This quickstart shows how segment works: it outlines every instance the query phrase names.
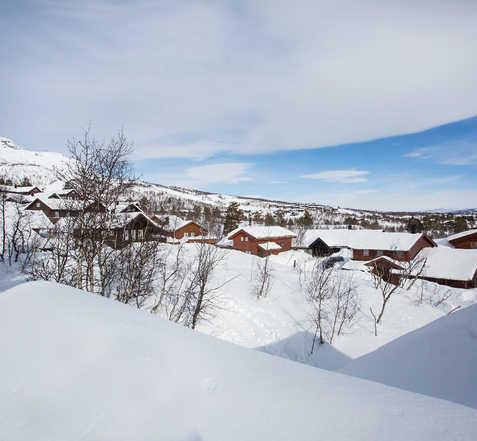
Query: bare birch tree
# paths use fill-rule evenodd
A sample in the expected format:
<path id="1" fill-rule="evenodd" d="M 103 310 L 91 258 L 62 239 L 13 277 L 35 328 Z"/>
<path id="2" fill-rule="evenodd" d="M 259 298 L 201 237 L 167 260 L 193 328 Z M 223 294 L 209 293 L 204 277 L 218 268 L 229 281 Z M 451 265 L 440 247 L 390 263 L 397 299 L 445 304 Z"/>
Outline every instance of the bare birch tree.
<path id="1" fill-rule="evenodd" d="M 272 270 L 270 262 L 269 256 L 262 258 L 258 258 L 255 265 L 255 269 L 252 276 L 253 277 L 252 284 L 252 294 L 258 299 L 265 297 L 269 294 L 271 287 Z"/>

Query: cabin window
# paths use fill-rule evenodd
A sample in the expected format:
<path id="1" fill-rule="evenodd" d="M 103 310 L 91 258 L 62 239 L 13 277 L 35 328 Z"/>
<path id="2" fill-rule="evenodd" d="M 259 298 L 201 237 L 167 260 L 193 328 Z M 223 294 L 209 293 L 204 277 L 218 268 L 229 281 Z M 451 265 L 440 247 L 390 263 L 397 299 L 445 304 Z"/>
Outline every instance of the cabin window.
<path id="1" fill-rule="evenodd" d="M 477 241 L 474 241 L 470 242 L 470 247 L 473 248 L 477 248 Z"/>
<path id="2" fill-rule="evenodd" d="M 244 239 L 245 242 L 248 242 L 248 236 L 245 236 Z"/>
<path id="3" fill-rule="evenodd" d="M 363 251 L 363 255 L 365 256 L 369 256 L 369 250 L 368 249 L 364 249 Z"/>
<path id="4" fill-rule="evenodd" d="M 54 211 L 54 217 L 59 217 L 59 211 Z"/>
<path id="5" fill-rule="evenodd" d="M 143 239 L 144 236 L 143 231 L 144 230 L 138 230 L 137 233 L 138 233 L 137 235 L 138 239 Z"/>
<path id="6" fill-rule="evenodd" d="M 383 256 L 383 251 L 382 250 L 378 250 L 376 254 L 378 255 L 376 256 Z"/>
<path id="7" fill-rule="evenodd" d="M 41 206 L 40 202 L 36 202 L 36 208 L 40 208 Z"/>

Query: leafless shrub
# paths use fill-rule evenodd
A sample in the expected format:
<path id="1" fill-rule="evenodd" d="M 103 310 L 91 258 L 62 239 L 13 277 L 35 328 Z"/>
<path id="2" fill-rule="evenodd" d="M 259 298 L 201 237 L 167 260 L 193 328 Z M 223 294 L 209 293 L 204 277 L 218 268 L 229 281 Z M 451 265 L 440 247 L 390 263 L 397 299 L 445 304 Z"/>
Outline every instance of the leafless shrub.
<path id="1" fill-rule="evenodd" d="M 168 319 L 194 329 L 201 320 L 208 320 L 213 314 L 214 310 L 218 308 L 218 291 L 232 279 L 227 280 L 223 283 L 213 284 L 213 274 L 225 257 L 221 249 L 204 243 L 198 243 L 193 246 L 193 257 L 184 256 L 182 245 L 178 247 L 176 252 L 166 252 L 162 254 L 158 267 L 159 275 L 158 279 L 159 283 L 158 295 L 152 308 L 152 312 L 163 312 Z"/>
<path id="2" fill-rule="evenodd" d="M 271 269 L 270 261 L 268 256 L 257 260 L 254 273 L 253 272 L 252 291 L 253 295 L 258 299 L 265 297 L 269 294 L 271 287 L 272 267 Z"/>
<path id="3" fill-rule="evenodd" d="M 327 268 L 320 262 L 316 262 L 305 285 L 305 293 L 312 306 L 312 311 L 311 316 L 314 327 L 314 335 L 311 350 L 313 354 L 317 338 L 320 345 L 326 340 L 331 343 L 336 335 L 340 335 L 346 329 L 350 328 L 353 324 L 356 318 L 359 305 L 357 294 L 351 277 L 345 276 L 332 267 Z"/>
<path id="4" fill-rule="evenodd" d="M 158 243 L 153 241 L 141 241 L 143 242 L 133 243 L 128 245 L 121 250 L 117 261 L 116 270 L 115 298 L 123 303 L 132 304 L 139 308 L 143 307 L 146 301 L 154 293 L 154 283 L 158 270 L 158 257 Z"/>

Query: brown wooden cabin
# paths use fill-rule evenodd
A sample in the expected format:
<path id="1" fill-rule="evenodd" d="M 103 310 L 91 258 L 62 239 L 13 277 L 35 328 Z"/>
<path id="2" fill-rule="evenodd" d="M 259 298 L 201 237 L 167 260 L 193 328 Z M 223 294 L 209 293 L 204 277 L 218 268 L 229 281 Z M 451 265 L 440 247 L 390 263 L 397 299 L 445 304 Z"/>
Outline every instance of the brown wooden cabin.
<path id="1" fill-rule="evenodd" d="M 185 238 L 202 237 L 207 236 L 208 232 L 207 230 L 195 221 L 187 221 L 172 215 L 170 216 L 162 217 L 158 215 L 153 215 L 152 220 L 163 227 L 167 232 L 168 237 L 179 240 Z"/>
<path id="2" fill-rule="evenodd" d="M 54 198 L 45 200 L 37 197 L 25 207 L 25 210 L 32 211 L 41 211 L 54 223 L 59 219 L 65 217 L 77 217 L 83 208 L 83 203 L 80 201 L 57 199 Z M 85 212 L 104 212 L 107 210 L 102 204 L 91 202 L 84 207 Z"/>
<path id="3" fill-rule="evenodd" d="M 285 251 L 289 251 L 292 247 L 292 240 L 295 236 L 294 233 L 282 227 L 270 226 L 272 227 L 248 227 L 238 228 L 230 233 L 227 238 L 233 242 L 233 248 L 247 253 L 263 257 L 274 254 L 275 255 Z"/>
<path id="4" fill-rule="evenodd" d="M 476 272 L 471 280 L 457 280 L 442 278 L 429 277 L 425 276 L 420 276 L 419 278 L 424 280 L 451 287 L 456 288 L 468 289 L 477 288 L 477 269 Z"/>
<path id="5" fill-rule="evenodd" d="M 477 229 L 473 229 L 452 235 L 447 238 L 447 240 L 454 248 L 467 249 L 477 249 Z"/>
<path id="6" fill-rule="evenodd" d="M 79 200 L 79 196 L 75 189 L 68 189 L 67 190 L 63 190 L 58 192 L 51 193 L 48 197 L 48 199 L 60 199 L 75 200 Z"/>
<path id="7" fill-rule="evenodd" d="M 398 261 L 408 262 L 415 258 L 416 255 L 424 248 L 437 246 L 431 238 L 425 234 L 421 234 L 421 235 L 408 250 L 386 249 L 381 250 L 377 249 L 353 249 L 352 259 L 365 261 L 382 256 L 386 256 Z"/>
<path id="8" fill-rule="evenodd" d="M 167 231 L 165 230 L 148 216 L 141 212 L 140 212 L 122 225 L 116 227 L 108 233 L 109 237 L 107 243 L 114 248 L 121 248 L 133 242 L 152 241 L 166 242 Z"/>
<path id="9" fill-rule="evenodd" d="M 185 237 L 190 237 L 207 236 L 207 230 L 200 225 L 194 221 L 187 221 L 187 223 L 183 225 L 178 227 L 173 233 L 173 237 L 177 239 L 181 239 Z"/>
<path id="10" fill-rule="evenodd" d="M 9 193 L 26 196 L 34 196 L 38 193 L 41 193 L 41 189 L 40 189 L 36 186 L 29 186 L 25 187 L 17 186 L 0 186 L 0 192 Z"/>
<path id="11" fill-rule="evenodd" d="M 305 249 L 312 254 L 313 257 L 325 257 L 340 251 L 341 247 L 332 247 L 327 245 L 322 239 L 318 237 L 315 241 L 314 241 Z"/>
<path id="12" fill-rule="evenodd" d="M 369 267 L 371 272 L 377 275 L 386 281 L 397 285 L 400 280 L 400 276 L 399 272 L 404 269 L 400 264 L 385 256 L 380 256 L 364 264 L 365 266 Z"/>
<path id="13" fill-rule="evenodd" d="M 311 252 L 313 256 L 321 257 L 330 255 L 337 252 L 341 249 L 347 249 L 351 250 L 351 256 L 352 260 L 368 261 L 381 256 L 385 256 L 398 261 L 410 261 L 424 248 L 437 246 L 433 240 L 425 234 L 417 234 L 386 232 L 371 230 L 367 230 L 332 229 L 330 230 L 309 230 L 306 234 L 304 241 L 304 248 Z"/>

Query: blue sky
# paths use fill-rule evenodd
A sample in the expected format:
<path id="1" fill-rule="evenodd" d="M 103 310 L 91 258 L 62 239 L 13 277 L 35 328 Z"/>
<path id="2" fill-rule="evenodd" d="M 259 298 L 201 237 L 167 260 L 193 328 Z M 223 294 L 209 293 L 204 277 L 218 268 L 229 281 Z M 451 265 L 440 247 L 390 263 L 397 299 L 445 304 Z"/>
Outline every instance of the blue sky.
<path id="1" fill-rule="evenodd" d="M 136 162 L 136 166 L 146 180 L 201 188 L 206 190 L 289 200 L 321 201 L 336 205 L 374 209 L 418 209 L 455 207 L 460 208 L 477 206 L 477 116 L 420 132 L 368 141 L 313 149 L 292 150 L 254 155 L 219 154 L 199 160 L 182 158 L 170 159 L 149 159 Z"/>
<path id="2" fill-rule="evenodd" d="M 67 139 L 79 135 L 88 124 L 99 139 L 106 139 L 122 127 L 135 145 L 134 161 L 140 173 L 147 179 L 216 191 L 290 199 L 313 200 L 348 206 L 382 209 L 406 209 L 477 206 L 475 170 L 477 95 L 477 3 L 473 0 L 389 0 L 383 3 L 372 0 L 330 2 L 322 0 L 242 0 L 127 1 L 115 0 L 21 0 L 0 2 L 0 134 L 30 148 L 63 151 Z M 431 131 L 424 130 L 456 122 Z"/>

